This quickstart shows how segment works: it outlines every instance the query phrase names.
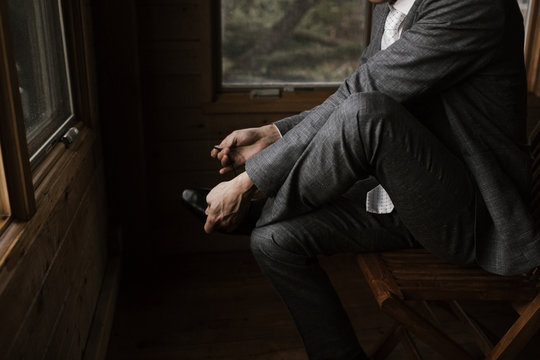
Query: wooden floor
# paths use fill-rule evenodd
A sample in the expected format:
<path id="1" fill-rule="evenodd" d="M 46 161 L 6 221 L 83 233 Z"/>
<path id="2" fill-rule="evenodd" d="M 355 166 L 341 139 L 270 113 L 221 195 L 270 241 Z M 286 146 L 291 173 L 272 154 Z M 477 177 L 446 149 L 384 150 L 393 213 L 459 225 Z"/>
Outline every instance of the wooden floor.
<path id="1" fill-rule="evenodd" d="M 300 338 L 286 309 L 267 281 L 259 271 L 251 255 L 247 252 L 230 252 L 218 254 L 196 254 L 153 259 L 126 265 L 108 352 L 108 359 L 165 359 L 186 360 L 203 359 L 236 360 L 307 360 Z M 380 312 L 355 264 L 354 257 L 349 255 L 321 258 L 321 263 L 328 272 L 352 320 L 360 342 L 368 352 L 391 324 L 390 320 Z M 500 333 L 509 321 L 515 316 L 510 308 L 501 304 L 471 304 L 464 305 L 494 333 Z M 457 321 L 441 308 L 436 313 L 445 328 L 450 329 L 452 337 L 476 354 L 470 335 L 462 330 Z M 540 359 L 540 337 L 538 333 L 519 360 Z M 441 358 L 417 342 L 425 360 Z M 406 358 L 399 346 L 389 359 L 397 360 Z"/>

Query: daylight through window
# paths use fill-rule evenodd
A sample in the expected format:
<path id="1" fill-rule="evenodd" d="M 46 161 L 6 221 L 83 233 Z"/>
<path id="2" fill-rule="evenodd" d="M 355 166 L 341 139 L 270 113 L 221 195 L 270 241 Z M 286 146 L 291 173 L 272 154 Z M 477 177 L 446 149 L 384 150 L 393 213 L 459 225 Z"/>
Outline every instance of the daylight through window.
<path id="1" fill-rule="evenodd" d="M 22 105 L 27 138 L 31 161 L 43 151 L 53 139 L 59 135 L 73 117 L 73 107 L 66 53 L 66 47 L 61 12 L 60 0 L 9 0 L 9 14 Z"/>
<path id="2" fill-rule="evenodd" d="M 4 221 L 11 215 L 11 211 L 9 202 L 9 198 L 7 189 L 7 185 L 4 170 L 4 166 L 2 152 L 0 149 L 0 228 Z"/>
<path id="3" fill-rule="evenodd" d="M 329 84 L 342 82 L 357 67 L 361 52 L 366 46 L 366 36 L 370 6 L 367 1 L 348 0 L 221 0 L 222 18 L 222 78 L 224 87 L 247 87 L 281 85 L 301 85 L 308 86 Z"/>

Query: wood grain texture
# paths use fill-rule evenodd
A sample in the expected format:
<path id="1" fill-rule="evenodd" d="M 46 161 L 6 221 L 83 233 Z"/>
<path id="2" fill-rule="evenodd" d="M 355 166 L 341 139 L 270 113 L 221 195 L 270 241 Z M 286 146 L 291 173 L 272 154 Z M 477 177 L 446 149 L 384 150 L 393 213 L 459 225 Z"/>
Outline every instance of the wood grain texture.
<path id="1" fill-rule="evenodd" d="M 73 220 L 68 228 L 62 245 L 52 262 L 51 267 L 43 279 L 43 283 L 22 322 L 9 352 L 6 358 L 31 358 L 40 359 L 44 353 L 51 353 L 51 359 L 64 358 L 69 352 L 66 342 L 70 345 L 74 338 L 79 338 L 80 346 L 84 346 L 102 278 L 106 256 L 103 234 L 99 225 L 99 215 L 96 186 L 95 184 L 87 189 L 78 209 L 72 214 Z"/>
<path id="2" fill-rule="evenodd" d="M 54 325 L 51 329 L 48 343 L 44 359 L 80 358 L 85 348 L 98 297 L 104 277 L 105 263 L 107 259 L 107 252 L 105 238 L 104 213 L 98 209 L 103 209 L 103 196 L 95 196 L 103 194 L 103 187 L 100 173 L 95 178 L 83 201 L 87 209 L 76 216 L 81 218 L 77 232 L 84 231 L 85 235 L 80 241 L 78 253 L 75 257 L 80 260 L 74 267 L 73 281 Z"/>
<path id="3" fill-rule="evenodd" d="M 87 360 L 100 360 L 105 358 L 106 356 L 117 301 L 122 265 L 122 260 L 121 256 L 114 256 L 109 258 L 104 277 L 104 281 L 96 308 L 95 315 L 92 321 L 91 333 L 89 335 L 82 359 Z"/>
<path id="4" fill-rule="evenodd" d="M 279 98 L 259 99 L 250 99 L 249 92 L 227 93 L 218 94 L 216 102 L 205 104 L 204 111 L 210 113 L 233 113 L 237 112 L 252 113 L 282 113 L 287 112 L 298 113 L 312 108 L 320 104 L 334 92 L 327 90 L 317 90 L 313 91 L 283 92 Z"/>
<path id="5" fill-rule="evenodd" d="M 46 353 L 48 346 L 58 340 L 56 336 L 66 339 L 76 337 L 85 342 L 90 320 L 80 321 L 73 315 L 91 317 L 97 298 L 97 290 L 87 291 L 79 284 L 92 284 L 94 290 L 100 283 L 105 260 L 104 213 L 103 173 L 99 169 L 99 162 L 96 156 L 94 137 L 87 131 L 83 131 L 75 145 L 68 151 L 64 151 L 49 173 L 43 178 L 37 191 L 38 199 L 37 212 L 30 221 L 23 223 L 14 222 L 3 235 L 0 242 L 12 243 L 6 250 L 0 269 L 0 315 L 2 319 L 0 330 L 0 358 L 39 358 Z M 90 304 L 79 312 L 66 312 L 79 297 Z M 87 270 L 85 266 L 90 263 L 94 266 Z M 65 313 L 69 315 L 67 320 L 61 316 Z"/>
<path id="6" fill-rule="evenodd" d="M 457 312 L 458 318 L 465 321 L 465 325 L 473 331 L 473 338 L 480 340 L 479 351 L 486 353 L 486 359 L 515 359 L 530 339 L 539 329 L 540 304 L 538 292 L 538 279 L 527 275 L 511 276 L 503 276 L 492 274 L 475 266 L 463 266 L 447 263 L 423 249 L 410 249 L 381 253 L 358 255 L 358 262 L 367 281 L 382 311 L 390 316 L 436 350 L 442 356 L 450 360 L 470 358 L 470 353 L 463 349 L 447 334 L 445 327 L 428 321 L 426 316 L 418 313 L 414 304 L 420 301 L 437 301 L 450 304 Z M 495 302 L 532 301 L 512 326 L 508 326 L 503 332 L 504 335 L 491 353 L 487 335 L 483 333 L 483 327 L 471 319 L 462 308 L 456 305 L 456 300 Z"/>
<path id="7" fill-rule="evenodd" d="M 174 42 L 168 41 L 166 42 L 155 42 L 141 43 L 141 67 L 145 73 L 147 70 L 153 74 L 162 75 L 164 74 L 169 75 L 189 75 L 200 74 L 201 70 L 200 62 L 202 61 L 201 56 L 201 45 L 199 41 Z"/>
<path id="8" fill-rule="evenodd" d="M 226 114 L 207 114 L 199 108 L 179 107 L 158 107 L 152 113 L 148 115 L 150 137 L 153 143 L 168 142 L 197 141 L 195 140 L 211 140 L 219 142 L 226 136 L 235 130 L 243 128 L 256 127 L 269 124 L 288 116 L 294 115 L 294 113 L 244 113 L 238 112 Z"/>
<path id="9" fill-rule="evenodd" d="M 164 3 L 163 2 L 150 4 L 144 3 L 139 4 L 140 22 L 140 27 L 145 30 L 141 34 L 141 40 L 144 42 L 161 41 L 191 41 L 200 39 L 200 8 L 198 3 L 188 2 L 170 2 Z"/>
<path id="10" fill-rule="evenodd" d="M 145 74 L 144 77 L 148 79 L 145 84 L 145 90 L 148 95 L 147 100 L 152 108 L 156 108 L 173 106 L 194 107 L 200 106 L 202 102 L 202 87 L 200 75 L 180 75 L 172 74 L 162 75 L 154 74 L 156 75 Z"/>

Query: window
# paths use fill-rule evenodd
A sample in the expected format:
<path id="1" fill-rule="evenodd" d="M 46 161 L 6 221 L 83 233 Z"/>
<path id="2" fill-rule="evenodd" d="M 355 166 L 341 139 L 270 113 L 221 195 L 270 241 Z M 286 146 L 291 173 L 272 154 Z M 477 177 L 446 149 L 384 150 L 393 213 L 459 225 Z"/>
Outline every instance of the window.
<path id="1" fill-rule="evenodd" d="M 4 166 L 3 162 L 2 153 L 0 149 L 0 230 L 11 215 L 11 211 L 10 207 L 6 181 L 4 171 Z"/>
<path id="2" fill-rule="evenodd" d="M 73 118 L 73 105 L 66 51 L 66 47 L 60 0 L 9 0 L 9 15 L 22 109 L 23 110 L 26 135 L 31 162 L 43 154 L 54 140 L 64 133 Z"/>
<path id="3" fill-rule="evenodd" d="M 86 46 L 89 35 L 87 9 L 82 0 L 69 1 L 63 0 L 9 0 L 0 2 L 0 80 L 0 140 L 2 160 L 0 164 L 0 232 L 2 228 L 1 220 L 8 214 L 18 220 L 29 220 L 36 211 L 36 196 L 43 195 L 48 190 L 40 187 L 40 183 L 53 169 L 57 169 L 57 161 L 64 152 L 58 143 L 61 136 L 77 121 L 77 128 L 94 119 L 93 105 L 95 97 L 90 85 L 91 68 L 88 61 L 90 49 Z"/>
<path id="4" fill-rule="evenodd" d="M 303 87 L 326 86 L 334 86 L 343 81 L 357 66 L 361 52 L 367 46 L 371 8 L 367 1 L 348 0 L 221 0 L 222 88 L 238 88 L 298 86 Z"/>
<path id="5" fill-rule="evenodd" d="M 540 98 L 540 41 L 539 22 L 540 8 L 538 0 L 528 0 L 527 12 L 528 14 L 526 22 L 527 26 L 526 32 L 525 55 L 527 74 L 528 90 L 536 96 Z"/>

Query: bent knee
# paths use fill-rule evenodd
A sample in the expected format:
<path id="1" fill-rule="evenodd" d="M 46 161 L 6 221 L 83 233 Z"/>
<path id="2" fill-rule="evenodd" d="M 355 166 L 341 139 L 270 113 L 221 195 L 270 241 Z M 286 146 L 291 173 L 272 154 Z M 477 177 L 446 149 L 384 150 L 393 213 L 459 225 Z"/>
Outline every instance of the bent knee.
<path id="1" fill-rule="evenodd" d="M 363 121 L 370 121 L 375 119 L 388 118 L 397 111 L 402 111 L 404 108 L 392 98 L 380 92 L 362 92 L 360 93 L 352 93 L 339 107 L 339 111 L 344 115 L 343 118 L 348 118 L 355 117 Z"/>
<path id="2" fill-rule="evenodd" d="M 260 253 L 265 251 L 264 247 L 265 248 L 270 239 L 270 235 L 267 231 L 263 231 L 264 228 L 254 228 L 251 234 L 250 241 L 250 248 L 252 253 L 257 254 L 255 253 Z"/>
<path id="3" fill-rule="evenodd" d="M 254 229 L 251 235 L 250 242 L 250 246 L 252 254 L 258 259 L 262 257 L 283 262 L 303 264 L 306 263 L 306 259 L 312 257 L 306 250 L 301 238 L 297 236 L 286 228 L 278 223 Z"/>
<path id="4" fill-rule="evenodd" d="M 409 116 L 409 112 L 400 104 L 388 96 L 379 92 L 370 92 L 366 93 L 355 93 L 348 97 L 339 107 L 340 116 L 337 116 L 338 120 L 334 126 L 341 128 L 345 133 L 358 134 L 361 138 L 364 144 L 368 146 L 381 136 L 382 136 L 388 126 L 392 127 L 394 122 L 400 122 L 405 117 Z"/>

